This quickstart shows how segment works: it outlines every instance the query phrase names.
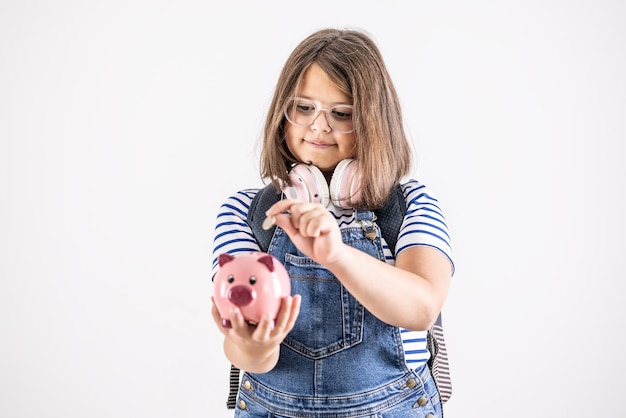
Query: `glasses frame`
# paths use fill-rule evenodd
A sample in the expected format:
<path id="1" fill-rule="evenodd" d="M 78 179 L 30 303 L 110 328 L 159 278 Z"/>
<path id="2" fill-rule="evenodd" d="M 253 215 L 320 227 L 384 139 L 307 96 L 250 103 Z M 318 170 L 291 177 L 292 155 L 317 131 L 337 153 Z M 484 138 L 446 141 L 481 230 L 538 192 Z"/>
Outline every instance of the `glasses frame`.
<path id="1" fill-rule="evenodd" d="M 354 121 L 352 121 L 353 125 L 352 130 L 343 130 L 337 129 L 333 126 L 332 117 L 329 118 L 329 112 L 338 107 L 349 108 L 353 111 L 355 106 L 347 104 L 338 104 L 328 107 L 322 107 L 312 100 L 302 97 L 294 96 L 287 99 L 284 108 L 284 115 L 288 122 L 296 126 L 303 127 L 307 127 L 312 125 L 317 119 L 321 111 L 325 112 L 326 121 L 331 130 L 337 133 L 350 133 L 355 131 Z M 310 123 L 306 124 L 299 124 L 291 120 L 288 114 L 288 103 L 294 100 L 300 100 L 304 102 L 310 103 L 314 106 L 315 112 Z"/>

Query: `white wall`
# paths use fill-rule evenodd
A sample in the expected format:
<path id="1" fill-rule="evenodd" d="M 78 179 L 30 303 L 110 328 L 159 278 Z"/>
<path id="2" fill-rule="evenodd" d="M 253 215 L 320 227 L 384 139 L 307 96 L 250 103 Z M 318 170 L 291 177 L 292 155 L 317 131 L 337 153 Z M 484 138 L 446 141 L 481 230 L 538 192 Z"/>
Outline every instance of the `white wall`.
<path id="1" fill-rule="evenodd" d="M 210 318 L 210 256 L 216 211 L 223 198 L 239 188 L 258 185 L 256 141 L 278 72 L 291 49 L 312 31 L 325 26 L 362 27 L 374 34 L 396 82 L 419 159 L 415 175 L 437 193 L 452 230 L 457 271 L 444 314 L 454 385 L 453 399 L 446 405 L 447 418 L 551 416 L 560 417 L 623 416 L 626 409 L 619 397 L 626 384 L 622 256 L 625 249 L 626 63 L 626 5 L 617 1 L 547 1 L 415 2 L 387 1 L 243 2 L 117 0 L 104 2 L 26 0 L 0 3 L 0 415 L 4 417 L 226 417 L 227 363 L 221 353 L 220 336 Z"/>

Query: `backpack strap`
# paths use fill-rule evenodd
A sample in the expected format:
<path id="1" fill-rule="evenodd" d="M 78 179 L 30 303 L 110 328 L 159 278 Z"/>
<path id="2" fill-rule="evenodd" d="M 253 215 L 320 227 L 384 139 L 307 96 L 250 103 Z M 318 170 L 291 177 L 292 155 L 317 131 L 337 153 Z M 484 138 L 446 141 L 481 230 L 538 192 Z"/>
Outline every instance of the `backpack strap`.
<path id="1" fill-rule="evenodd" d="M 392 191 L 384 207 L 374 211 L 377 218 L 376 222 L 380 228 L 382 236 L 391 250 L 395 257 L 395 248 L 397 240 L 407 209 L 406 202 L 401 186 L 397 185 Z"/>
<path id="2" fill-rule="evenodd" d="M 263 229 L 262 224 L 265 218 L 265 213 L 272 205 L 280 200 L 281 196 L 281 192 L 276 189 L 272 184 L 269 184 L 258 191 L 252 200 L 247 215 L 246 222 L 250 227 L 255 238 L 262 252 L 267 252 L 271 239 L 273 236 L 276 226 L 274 226 L 268 230 Z"/>
<path id="3" fill-rule="evenodd" d="M 227 401 L 226 405 L 228 409 L 235 409 L 236 404 L 236 400 L 238 392 L 240 375 L 240 369 L 235 366 L 231 364 L 229 378 L 230 376 L 229 383 L 229 392 Z"/>
<path id="4" fill-rule="evenodd" d="M 452 386 L 448 358 L 443 329 L 441 313 L 440 313 L 435 323 L 430 329 L 427 334 L 427 347 L 431 355 L 428 361 L 428 365 L 433 376 L 433 379 L 437 387 L 442 405 L 449 400 L 452 394 Z"/>
<path id="5" fill-rule="evenodd" d="M 437 387 L 442 405 L 450 399 L 452 392 L 452 388 L 447 351 L 444 337 L 441 312 L 438 317 L 435 323 L 429 330 L 427 334 L 427 347 L 431 355 L 428 361 L 428 365 L 430 369 Z M 405 197 L 399 184 L 391 194 L 385 206 L 381 209 L 375 212 L 377 216 L 377 222 L 381 230 L 381 233 L 392 252 L 395 256 L 395 248 L 403 220 L 407 210 Z"/>

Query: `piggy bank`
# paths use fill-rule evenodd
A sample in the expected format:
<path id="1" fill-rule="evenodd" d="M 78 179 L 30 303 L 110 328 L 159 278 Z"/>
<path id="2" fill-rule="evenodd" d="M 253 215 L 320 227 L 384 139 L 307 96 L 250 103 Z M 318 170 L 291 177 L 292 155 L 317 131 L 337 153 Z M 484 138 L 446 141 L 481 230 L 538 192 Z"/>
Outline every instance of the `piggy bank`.
<path id="1" fill-rule="evenodd" d="M 291 293 L 291 283 L 287 271 L 279 260 L 269 254 L 262 252 L 250 252 L 233 255 L 227 254 L 219 254 L 218 259 L 219 269 L 214 278 L 214 299 L 224 327 L 231 328 L 231 323 L 229 317 L 229 311 L 234 306 L 238 307 L 246 320 L 253 324 L 257 324 L 267 312 L 275 319 L 281 304 L 281 299 Z"/>

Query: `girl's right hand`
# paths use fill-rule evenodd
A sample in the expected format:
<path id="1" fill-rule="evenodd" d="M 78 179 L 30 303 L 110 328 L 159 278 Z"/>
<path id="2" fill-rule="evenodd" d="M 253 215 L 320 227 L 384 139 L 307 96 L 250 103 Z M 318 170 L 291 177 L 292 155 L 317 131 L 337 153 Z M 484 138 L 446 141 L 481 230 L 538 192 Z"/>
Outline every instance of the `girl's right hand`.
<path id="1" fill-rule="evenodd" d="M 245 371 L 260 373 L 269 371 L 274 367 L 278 359 L 278 350 L 281 343 L 294 326 L 300 311 L 301 295 L 283 297 L 280 309 L 275 321 L 268 316 L 264 316 L 258 324 L 254 325 L 248 323 L 243 317 L 239 309 L 233 308 L 229 314 L 232 328 L 224 328 L 218 311 L 213 298 L 212 314 L 214 321 L 225 338 L 224 348 L 227 356 L 234 365 Z"/>

